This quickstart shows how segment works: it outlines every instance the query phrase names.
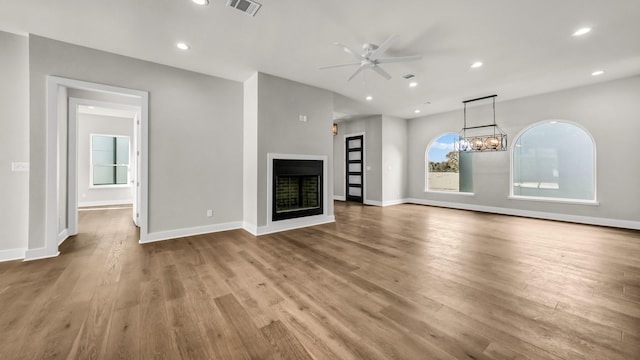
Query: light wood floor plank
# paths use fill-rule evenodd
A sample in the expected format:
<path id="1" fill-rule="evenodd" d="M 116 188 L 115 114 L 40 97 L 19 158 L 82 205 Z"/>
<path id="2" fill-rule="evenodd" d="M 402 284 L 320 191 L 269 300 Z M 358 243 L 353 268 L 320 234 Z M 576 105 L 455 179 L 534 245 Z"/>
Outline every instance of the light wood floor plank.
<path id="1" fill-rule="evenodd" d="M 241 229 L 141 245 L 128 208 L 79 212 L 80 233 L 62 244 L 60 257 L 24 263 L 19 261 L 0 263 L 0 359 L 476 359 L 639 359 L 640 350 L 640 232 L 415 205 L 399 205 L 385 208 L 335 202 L 335 223 L 255 237 Z"/>

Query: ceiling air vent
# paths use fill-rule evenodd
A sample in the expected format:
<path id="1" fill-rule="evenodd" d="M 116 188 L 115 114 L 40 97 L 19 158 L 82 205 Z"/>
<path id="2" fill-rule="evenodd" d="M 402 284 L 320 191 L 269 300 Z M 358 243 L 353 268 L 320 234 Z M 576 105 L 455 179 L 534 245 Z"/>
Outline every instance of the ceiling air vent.
<path id="1" fill-rule="evenodd" d="M 237 9 L 252 16 L 254 16 L 260 8 L 261 4 L 251 0 L 227 0 L 226 5 Z"/>

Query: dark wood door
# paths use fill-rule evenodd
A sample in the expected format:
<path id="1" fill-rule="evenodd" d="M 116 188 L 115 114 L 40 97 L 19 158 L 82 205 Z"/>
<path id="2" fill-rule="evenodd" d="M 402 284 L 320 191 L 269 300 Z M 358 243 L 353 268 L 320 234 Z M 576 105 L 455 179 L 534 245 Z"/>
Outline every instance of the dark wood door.
<path id="1" fill-rule="evenodd" d="M 348 201 L 363 202 L 364 179 L 363 158 L 364 143 L 362 134 L 357 136 L 349 137 L 346 138 L 346 199 Z"/>

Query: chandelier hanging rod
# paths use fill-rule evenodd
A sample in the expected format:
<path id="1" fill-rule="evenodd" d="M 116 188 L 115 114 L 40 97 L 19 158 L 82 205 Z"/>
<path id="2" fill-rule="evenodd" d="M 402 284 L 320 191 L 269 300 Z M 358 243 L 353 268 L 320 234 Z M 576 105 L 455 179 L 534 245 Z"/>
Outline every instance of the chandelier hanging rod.
<path id="1" fill-rule="evenodd" d="M 467 100 L 462 101 L 462 103 L 466 104 L 467 103 L 476 101 L 483 100 L 491 98 L 494 98 L 498 96 L 494 94 L 495 95 L 491 95 L 478 98 Z"/>
<path id="2" fill-rule="evenodd" d="M 483 125 L 470 127 L 466 127 L 463 129 L 470 130 L 468 129 L 473 129 L 489 127 L 494 127 L 498 126 L 494 124 L 491 124 L 487 125 Z"/>

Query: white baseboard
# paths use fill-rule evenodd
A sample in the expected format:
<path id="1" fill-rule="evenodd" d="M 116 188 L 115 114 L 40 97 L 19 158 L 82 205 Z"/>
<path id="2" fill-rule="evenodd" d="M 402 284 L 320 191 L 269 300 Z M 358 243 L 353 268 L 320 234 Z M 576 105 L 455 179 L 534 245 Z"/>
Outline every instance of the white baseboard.
<path id="1" fill-rule="evenodd" d="M 57 237 L 58 245 L 59 246 L 69 237 L 68 233 L 68 229 L 64 229 L 63 231 L 59 233 Z"/>
<path id="2" fill-rule="evenodd" d="M 180 229 L 148 233 L 146 239 L 138 242 L 142 244 L 173 239 L 204 234 L 243 228 L 243 222 L 230 222 L 228 223 L 224 223 L 211 225 Z"/>
<path id="3" fill-rule="evenodd" d="M 25 254 L 24 261 L 30 261 L 49 258 L 56 257 L 60 254 L 57 250 L 54 252 L 49 252 L 47 248 L 45 247 L 41 247 L 43 248 L 30 249 L 26 249 Z"/>
<path id="4" fill-rule="evenodd" d="M 86 207 L 103 206 L 124 205 L 128 205 L 133 204 L 133 200 L 131 199 L 124 199 L 122 200 L 114 200 L 98 201 L 82 202 L 78 202 L 78 207 Z"/>
<path id="5" fill-rule="evenodd" d="M 406 203 L 408 202 L 407 199 L 402 199 L 379 202 L 381 201 L 377 201 L 364 199 L 362 203 L 366 205 L 377 206 L 382 206 L 380 207 L 396 205 Z M 346 198 L 344 196 L 334 195 L 333 199 L 339 201 L 346 201 Z"/>
<path id="6" fill-rule="evenodd" d="M 484 212 L 506 215 L 510 215 L 534 218 L 569 222 L 593 225 L 632 229 L 636 230 L 640 230 L 640 222 L 636 221 L 613 219 L 566 214 L 543 212 L 516 209 L 467 204 L 428 200 L 424 199 L 411 198 L 406 200 L 407 203 L 444 207 L 451 208 Z"/>
<path id="7" fill-rule="evenodd" d="M 276 221 L 264 226 L 260 226 L 256 229 L 249 229 L 245 228 L 245 230 L 257 236 L 284 231 L 328 223 L 335 222 L 335 217 L 332 215 L 317 215 L 313 216 L 309 216 L 300 218 Z"/>
<path id="8" fill-rule="evenodd" d="M 250 233 L 255 236 L 259 235 L 258 234 L 258 227 L 254 224 L 249 223 L 247 222 L 243 222 L 242 228 L 246 231 Z"/>
<path id="9" fill-rule="evenodd" d="M 396 205 L 403 204 L 408 202 L 407 199 L 399 199 L 395 200 L 383 201 L 382 204 L 383 207 Z"/>
<path id="10" fill-rule="evenodd" d="M 24 248 L 15 248 L 17 249 L 12 249 L 0 250 L 0 262 L 4 262 L 7 261 L 24 259 L 25 257 L 25 253 L 26 249 Z"/>

